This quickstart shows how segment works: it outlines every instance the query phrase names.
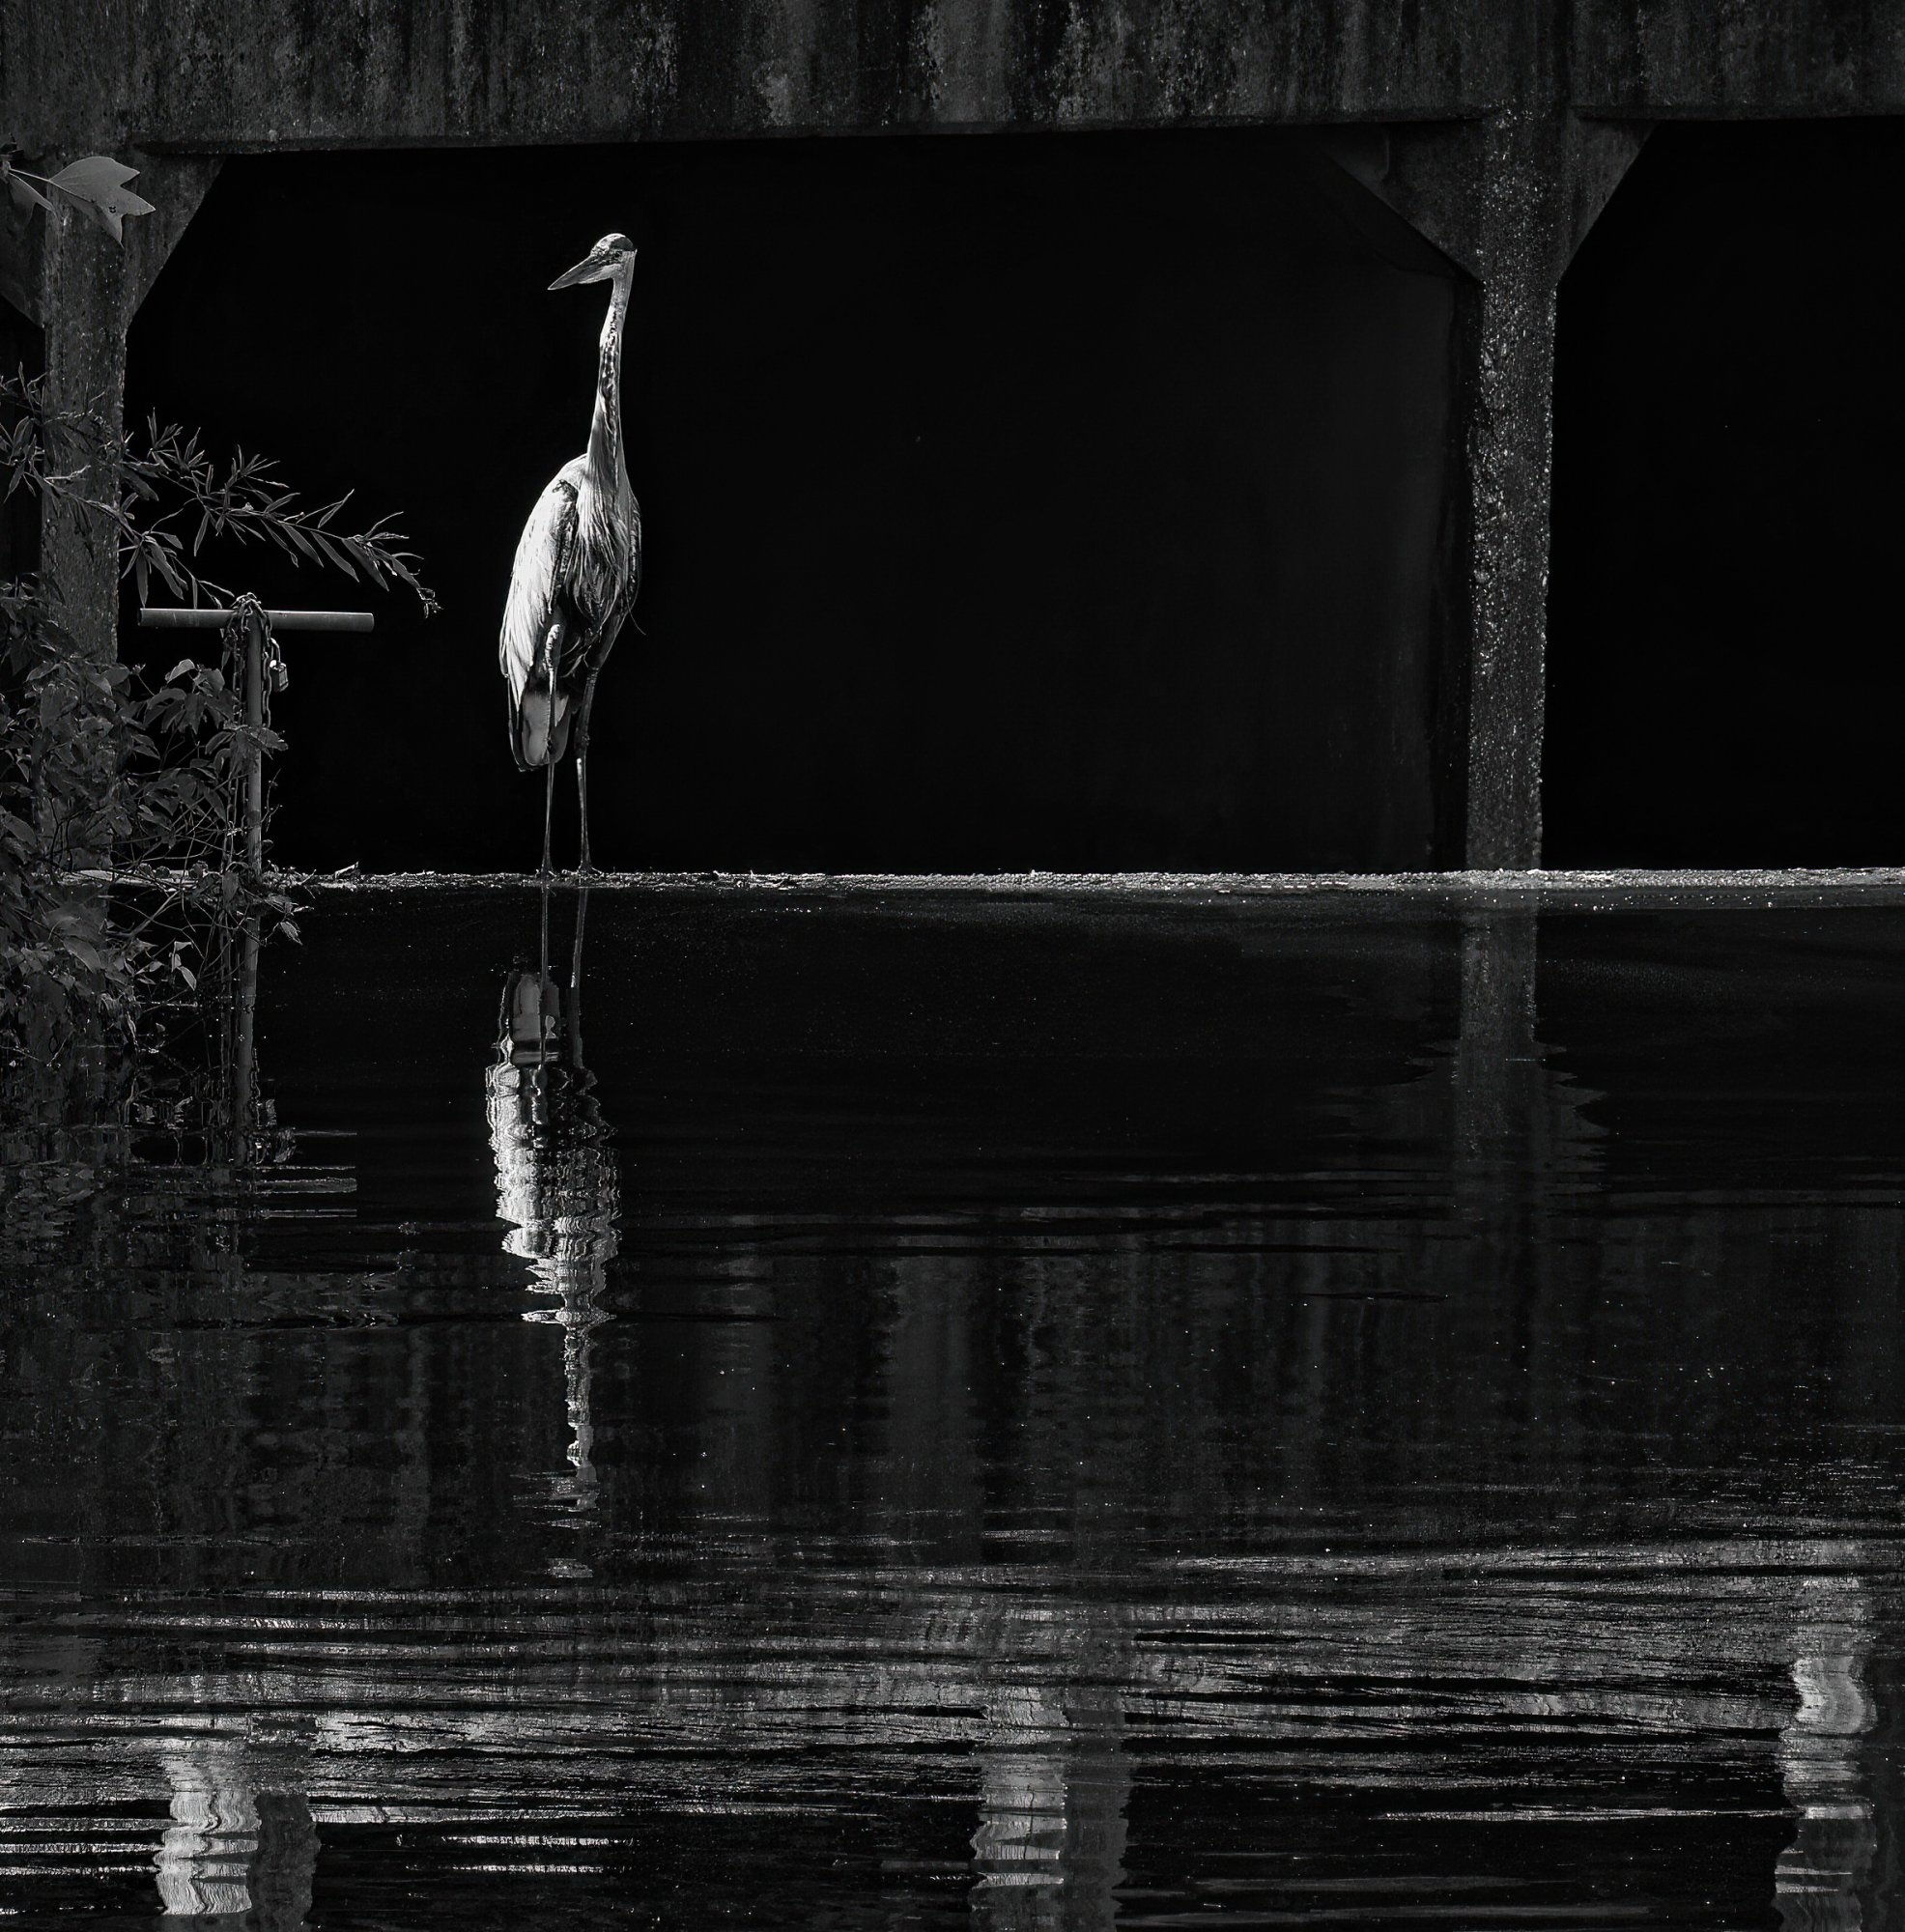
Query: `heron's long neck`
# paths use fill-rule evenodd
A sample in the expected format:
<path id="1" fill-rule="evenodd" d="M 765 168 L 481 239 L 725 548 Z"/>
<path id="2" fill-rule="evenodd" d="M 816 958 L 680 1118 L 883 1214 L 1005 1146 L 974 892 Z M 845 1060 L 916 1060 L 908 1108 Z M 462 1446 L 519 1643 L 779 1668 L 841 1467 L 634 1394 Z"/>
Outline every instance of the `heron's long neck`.
<path id="1" fill-rule="evenodd" d="M 626 469 L 622 440 L 620 387 L 622 332 L 630 290 L 630 278 L 625 270 L 614 277 L 611 302 L 601 337 L 597 394 L 591 427 L 588 450 L 589 465 L 604 481 L 611 482 Z"/>

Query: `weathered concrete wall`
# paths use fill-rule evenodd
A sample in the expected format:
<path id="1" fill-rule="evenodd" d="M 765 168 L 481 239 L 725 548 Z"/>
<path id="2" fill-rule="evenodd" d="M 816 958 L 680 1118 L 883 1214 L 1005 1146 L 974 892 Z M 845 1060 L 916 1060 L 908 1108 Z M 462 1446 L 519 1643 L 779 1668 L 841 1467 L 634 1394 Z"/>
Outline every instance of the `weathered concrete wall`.
<path id="1" fill-rule="evenodd" d="M 1233 121 L 1357 127 L 1337 159 L 1475 277 L 1457 385 L 1464 416 L 1467 665 L 1452 683 L 1449 758 L 1465 772 L 1465 855 L 1470 866 L 1528 867 L 1539 859 L 1554 296 L 1562 270 L 1655 119 L 1905 113 L 1905 4 L 1882 0 L 0 0 L 0 129 L 39 157 L 94 150 L 185 157 L 290 148 L 526 145 L 769 134 L 1167 126 Z M 111 292 L 65 301 L 46 355 L 60 389 L 117 407 L 125 326 L 163 251 Z M 0 294 L 72 286 L 61 246 L 31 262 L 0 232 Z M 105 623 L 111 584 L 101 577 L 84 595 Z"/>
<path id="2" fill-rule="evenodd" d="M 1481 112 L 1510 90 L 1526 60 L 1524 11 L 1474 0 L 1436 5 L 1418 0 L 904 0 L 886 5 L 838 0 L 572 0 L 558 7 L 513 0 L 140 0 L 110 7 L 74 0 L 8 0 L 0 31 L 8 126 L 30 150 L 77 136 L 103 145 L 170 145 L 213 151 L 279 146 L 424 142 L 534 143 L 924 128 L 1045 127 L 1219 120 L 1414 119 Z"/>
<path id="3" fill-rule="evenodd" d="M 1905 112 L 1905 10 L 1893 0 L 1672 0 L 1672 4 L 1636 6 L 1634 0 L 1575 0 L 1569 49 L 1569 100 L 1584 112 L 1655 118 L 1811 117 Z"/>
<path id="4" fill-rule="evenodd" d="M 1513 8 L 1492 0 L 910 0 L 885 5 L 838 1 L 575 0 L 561 6 L 513 0 L 8 0 L 0 8 L 0 120 L 29 151 L 84 143 L 222 151 L 279 146 L 424 142 L 536 143 L 794 131 L 1152 124 L 1213 120 L 1428 120 L 1473 116 L 1531 97 L 1629 117 L 1873 113 L 1905 110 L 1905 8 L 1863 0 L 1677 0 L 1639 9 L 1627 0 L 1544 0 Z"/>

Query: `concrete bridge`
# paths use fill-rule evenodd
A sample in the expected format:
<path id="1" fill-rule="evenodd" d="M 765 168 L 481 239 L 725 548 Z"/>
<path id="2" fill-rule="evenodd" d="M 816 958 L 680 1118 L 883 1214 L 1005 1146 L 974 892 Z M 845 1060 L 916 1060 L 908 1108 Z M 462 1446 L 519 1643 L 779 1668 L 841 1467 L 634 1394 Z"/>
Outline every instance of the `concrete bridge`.
<path id="1" fill-rule="evenodd" d="M 44 364 L 56 401 L 122 409 L 127 327 L 226 156 L 294 150 L 698 140 L 712 138 L 1276 124 L 1300 130 L 1317 163 L 1402 217 L 1463 270 L 1455 418 L 1461 486 L 1451 526 L 1466 661 L 1455 668 L 1439 732 L 1457 827 L 1444 851 L 1473 868 L 1538 864 L 1556 289 L 1561 273 L 1654 124 L 1663 120 L 1868 116 L 1905 111 L 1905 10 L 1846 0 L 1664 0 L 1642 9 L 1617 0 L 896 0 L 892 5 L 745 0 L 716 8 L 685 0 L 5 0 L 0 6 L 0 129 L 43 162 L 105 149 L 136 162 L 158 214 L 132 226 L 124 257 L 77 220 L 51 231 L 0 210 L 0 293 L 44 332 Z M 97 650 L 113 649 L 113 564 L 70 531 L 47 529 L 43 544 Z"/>

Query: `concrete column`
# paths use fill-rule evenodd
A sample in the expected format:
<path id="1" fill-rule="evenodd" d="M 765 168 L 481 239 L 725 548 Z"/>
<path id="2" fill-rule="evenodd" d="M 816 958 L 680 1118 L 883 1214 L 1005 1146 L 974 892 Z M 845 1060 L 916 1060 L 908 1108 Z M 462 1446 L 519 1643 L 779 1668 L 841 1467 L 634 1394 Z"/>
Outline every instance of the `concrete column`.
<path id="1" fill-rule="evenodd" d="M 90 431 L 106 438 L 118 435 L 123 423 L 127 326 L 129 321 L 125 259 L 119 245 L 73 208 L 61 206 L 41 214 L 46 399 L 53 412 L 84 413 Z M 109 523 L 68 507 L 49 505 L 43 510 L 41 570 L 63 602 L 65 624 L 90 656 L 103 663 L 116 658 L 117 546 Z M 103 470 L 81 464 L 86 495 L 103 497 L 112 485 Z"/>
<path id="2" fill-rule="evenodd" d="M 1481 284 L 1471 303 L 1464 440 L 1467 487 L 1469 646 L 1464 863 L 1470 869 L 1528 868 L 1539 864 L 1541 759 L 1545 704 L 1546 618 L 1550 523 L 1556 281 L 1553 194 L 1540 150 L 1552 144 L 1530 138 L 1519 117 L 1505 116 L 1489 129 L 1476 187 L 1480 200 L 1475 240 Z"/>
<path id="3" fill-rule="evenodd" d="M 1480 283 L 1472 338 L 1465 452 L 1469 489 L 1471 637 L 1464 864 L 1473 869 L 1530 868 L 1540 865 L 1542 755 L 1546 702 L 1546 626 L 1551 521 L 1553 388 L 1559 283 L 1563 273 L 1647 135 L 1644 123 L 1584 122 L 1569 112 L 1535 115 L 1517 109 L 1488 123 L 1473 184 L 1472 251 Z"/>
<path id="4" fill-rule="evenodd" d="M 156 205 L 156 213 L 128 220 L 123 247 L 69 204 L 26 217 L 12 209 L 0 223 L 0 295 L 43 329 L 46 398 L 54 411 L 83 412 L 106 438 L 123 428 L 127 336 L 132 318 L 214 179 L 220 162 L 214 157 L 134 154 L 122 157 L 141 171 L 137 188 Z M 109 526 L 71 512 L 48 510 L 42 514 L 40 568 L 64 598 L 68 626 L 92 656 L 106 662 L 116 657 L 117 553 Z M 73 156 L 59 156 L 31 162 L 35 173 L 50 174 Z"/>
<path id="5" fill-rule="evenodd" d="M 1462 309 L 1459 382 L 1465 498 L 1460 548 L 1468 657 L 1454 716 L 1457 781 L 1464 786 L 1462 863 L 1470 869 L 1529 868 L 1541 863 L 1540 801 L 1552 460 L 1552 409 L 1558 289 L 1562 273 L 1646 135 L 1644 123 L 1586 122 L 1559 107 L 1517 104 L 1481 121 L 1391 128 L 1379 147 L 1364 134 L 1332 150 L 1332 157 L 1473 277 Z"/>

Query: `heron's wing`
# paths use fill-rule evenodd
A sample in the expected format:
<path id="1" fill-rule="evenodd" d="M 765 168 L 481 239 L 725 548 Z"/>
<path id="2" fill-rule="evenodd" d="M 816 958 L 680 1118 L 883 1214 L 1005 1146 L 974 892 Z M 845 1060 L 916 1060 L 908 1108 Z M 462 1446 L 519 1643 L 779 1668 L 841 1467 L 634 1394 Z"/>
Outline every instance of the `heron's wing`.
<path id="1" fill-rule="evenodd" d="M 521 705 L 524 692 L 533 672 L 560 595 L 566 585 L 578 528 L 577 490 L 565 474 L 558 474 L 542 493 L 526 524 L 516 554 L 499 639 L 499 667 L 509 688 L 512 712 Z"/>
<path id="2" fill-rule="evenodd" d="M 564 666 L 564 680 L 575 679 L 602 669 L 637 599 L 640 587 L 642 558 L 640 515 L 638 503 L 630 496 L 621 511 L 625 548 L 620 568 L 621 585 L 609 604 L 598 631 L 590 633 L 585 619 L 567 639 L 569 654 Z"/>

